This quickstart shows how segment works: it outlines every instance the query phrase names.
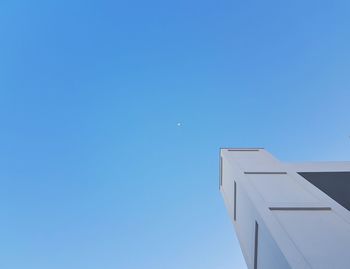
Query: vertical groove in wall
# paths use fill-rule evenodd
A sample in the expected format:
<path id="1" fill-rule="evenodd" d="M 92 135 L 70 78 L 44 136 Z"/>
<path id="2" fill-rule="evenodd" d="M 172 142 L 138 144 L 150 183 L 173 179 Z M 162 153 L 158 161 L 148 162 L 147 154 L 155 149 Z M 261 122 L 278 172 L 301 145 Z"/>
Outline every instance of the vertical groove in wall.
<path id="1" fill-rule="evenodd" d="M 234 221 L 236 221 L 236 211 L 237 207 L 236 205 L 237 197 L 236 199 L 237 193 L 237 188 L 236 181 L 234 181 Z"/>
<path id="2" fill-rule="evenodd" d="M 257 265 L 258 251 L 258 224 L 255 220 L 255 236 L 254 251 L 254 269 L 257 269 Z"/>
<path id="3" fill-rule="evenodd" d="M 219 190 L 221 188 L 222 184 L 222 177 L 223 169 L 222 171 L 223 165 L 222 158 L 220 155 L 220 164 L 219 179 Z"/>

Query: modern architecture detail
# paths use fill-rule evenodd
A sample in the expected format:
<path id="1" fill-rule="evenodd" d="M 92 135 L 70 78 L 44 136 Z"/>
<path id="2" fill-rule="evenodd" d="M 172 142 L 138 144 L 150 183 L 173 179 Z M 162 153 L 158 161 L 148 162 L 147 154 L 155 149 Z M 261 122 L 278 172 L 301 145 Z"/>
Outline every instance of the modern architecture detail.
<path id="1" fill-rule="evenodd" d="M 350 162 L 291 163 L 285 163 L 278 160 L 262 148 L 226 148 L 220 150 L 220 173 L 219 186 L 240 243 L 243 254 L 249 269 L 297 269 L 301 268 L 330 269 L 341 269 L 350 268 L 350 257 L 348 253 L 350 248 Z"/>

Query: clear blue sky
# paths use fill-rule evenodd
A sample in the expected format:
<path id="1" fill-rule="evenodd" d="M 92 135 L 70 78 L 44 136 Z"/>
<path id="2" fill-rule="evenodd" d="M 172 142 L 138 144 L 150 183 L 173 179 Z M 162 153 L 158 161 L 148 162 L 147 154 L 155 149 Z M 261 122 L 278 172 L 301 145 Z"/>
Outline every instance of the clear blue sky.
<path id="1" fill-rule="evenodd" d="M 0 4 L 0 266 L 6 269 L 219 269 L 246 268 L 231 224 L 218 190 L 218 149 L 222 146 L 260 146 L 266 148 L 279 158 L 286 161 L 313 160 L 350 160 L 350 1 L 279 1 L 192 0 L 66 1 L 33 1 L 3 0 Z"/>

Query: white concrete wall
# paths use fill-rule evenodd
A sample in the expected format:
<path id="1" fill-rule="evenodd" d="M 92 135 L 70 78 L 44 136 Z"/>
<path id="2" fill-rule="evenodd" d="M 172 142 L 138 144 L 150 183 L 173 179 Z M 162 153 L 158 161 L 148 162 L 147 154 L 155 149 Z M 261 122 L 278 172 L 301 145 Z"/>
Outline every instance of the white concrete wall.
<path id="1" fill-rule="evenodd" d="M 274 268 L 278 269 L 289 268 L 308 268 L 341 269 L 350 268 L 350 257 L 347 253 L 350 248 L 350 213 L 295 172 L 299 171 L 296 165 L 283 164 L 277 160 L 265 150 L 236 150 L 222 149 L 220 154 L 222 161 L 221 191 L 227 208 L 235 228 L 245 258 L 249 269 L 254 269 L 255 229 L 255 222 L 258 222 L 257 268 L 269 269 Z M 234 180 L 236 184 L 236 221 L 234 221 Z M 348 162 L 343 165 L 337 163 L 337 168 L 348 168 Z M 270 210 L 271 206 L 280 208 L 280 210 Z M 317 210 L 315 209 L 330 208 L 327 210 Z"/>

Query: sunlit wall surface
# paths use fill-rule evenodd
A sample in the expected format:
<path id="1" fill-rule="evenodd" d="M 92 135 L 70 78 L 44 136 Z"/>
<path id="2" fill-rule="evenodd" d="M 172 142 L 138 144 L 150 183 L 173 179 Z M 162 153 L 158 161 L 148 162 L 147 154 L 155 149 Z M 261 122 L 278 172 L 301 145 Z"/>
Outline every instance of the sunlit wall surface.
<path id="1" fill-rule="evenodd" d="M 347 253 L 350 246 L 350 213 L 346 207 L 348 200 L 344 193 L 350 194 L 349 183 L 350 162 L 334 163 L 286 164 L 277 160 L 265 150 L 255 149 L 221 149 L 220 156 L 221 164 L 220 187 L 227 209 L 235 228 L 248 269 L 267 268 L 285 269 L 294 268 L 346 268 L 350 263 L 350 257 Z"/>

